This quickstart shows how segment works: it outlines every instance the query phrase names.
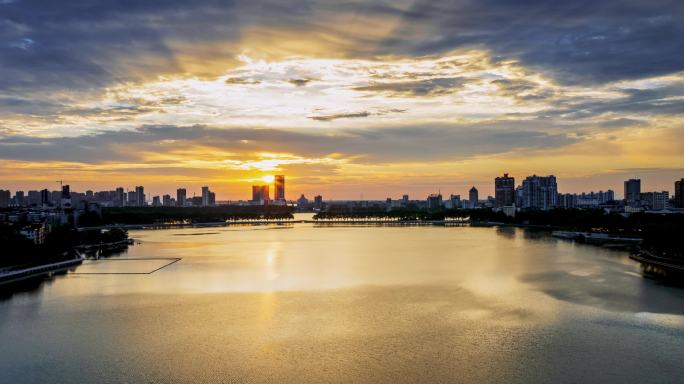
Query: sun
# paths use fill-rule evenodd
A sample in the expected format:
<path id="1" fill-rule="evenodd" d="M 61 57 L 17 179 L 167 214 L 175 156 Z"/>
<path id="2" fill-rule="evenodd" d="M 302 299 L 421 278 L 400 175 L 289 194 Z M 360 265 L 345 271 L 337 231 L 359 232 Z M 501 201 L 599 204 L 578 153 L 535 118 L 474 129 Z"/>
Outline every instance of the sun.
<path id="1" fill-rule="evenodd" d="M 267 175 L 263 177 L 262 176 L 262 180 L 267 183 L 273 183 L 275 178 L 273 175 Z"/>

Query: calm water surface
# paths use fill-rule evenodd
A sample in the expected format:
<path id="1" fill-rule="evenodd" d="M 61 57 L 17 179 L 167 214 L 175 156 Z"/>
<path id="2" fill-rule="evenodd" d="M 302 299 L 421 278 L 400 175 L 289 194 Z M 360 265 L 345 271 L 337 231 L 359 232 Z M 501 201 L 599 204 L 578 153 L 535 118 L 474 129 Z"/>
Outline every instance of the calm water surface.
<path id="1" fill-rule="evenodd" d="M 305 223 L 288 226 L 254 226 L 130 232 L 140 243 L 112 259 L 83 264 L 72 273 L 45 282 L 31 291 L 5 295 L 0 304 L 0 383 L 194 382 L 297 383 L 343 382 L 368 383 L 423 383 L 427 382 L 684 383 L 684 289 L 667 287 L 642 277 L 639 266 L 624 253 L 571 243 L 514 228 L 359 226 L 314 227 Z M 174 257 L 182 259 L 153 273 L 145 274 L 172 262 Z"/>

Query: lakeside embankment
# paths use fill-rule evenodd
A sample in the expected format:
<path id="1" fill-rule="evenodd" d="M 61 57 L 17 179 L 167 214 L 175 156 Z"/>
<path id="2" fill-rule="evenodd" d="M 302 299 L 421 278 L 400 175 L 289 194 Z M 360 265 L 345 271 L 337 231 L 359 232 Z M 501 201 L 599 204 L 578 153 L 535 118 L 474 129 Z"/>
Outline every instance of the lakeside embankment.
<path id="1" fill-rule="evenodd" d="M 78 231 L 72 228 L 65 226 L 54 228 L 41 243 L 30 241 L 18 234 L 15 228 L 4 226 L 1 235 L 8 240 L 6 252 L 0 260 L 0 284 L 21 280 L 55 272 L 80 264 L 80 261 L 86 258 L 86 254 L 95 254 L 99 256 L 102 252 L 119 249 L 132 243 L 128 236 L 127 231 L 119 228 L 106 230 Z"/>
<path id="2" fill-rule="evenodd" d="M 81 264 L 84 259 L 81 255 L 77 257 L 57 262 L 40 265 L 27 268 L 15 269 L 11 269 L 1 272 L 0 273 L 0 285 L 11 283 L 48 274 L 59 272 Z"/>

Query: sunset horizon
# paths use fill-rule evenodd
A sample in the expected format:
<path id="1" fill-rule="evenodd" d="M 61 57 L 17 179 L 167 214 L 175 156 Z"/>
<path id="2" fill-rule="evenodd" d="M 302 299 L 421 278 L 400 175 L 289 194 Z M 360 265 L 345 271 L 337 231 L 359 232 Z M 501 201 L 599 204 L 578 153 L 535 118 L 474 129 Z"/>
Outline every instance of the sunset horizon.
<path id="1" fill-rule="evenodd" d="M 618 187 L 622 180 L 639 176 L 653 190 L 668 190 L 684 171 L 683 69 L 681 41 L 666 38 L 679 31 L 675 17 L 652 2 L 605 3 L 602 7 L 527 5 L 423 4 L 411 1 L 376 4 L 353 3 L 342 5 L 312 2 L 296 8 L 284 17 L 276 4 L 260 7 L 250 3 L 213 1 L 172 7 L 152 4 L 120 6 L 101 1 L 88 8 L 27 1 L 3 1 L 0 6 L 4 18 L 0 66 L 5 74 L 0 82 L 0 176 L 6 189 L 48 189 L 61 179 L 80 190 L 144 184 L 154 193 L 211 184 L 223 201 L 247 197 L 251 180 L 273 172 L 287 174 L 293 194 L 321 194 L 336 199 L 397 197 L 403 194 L 422 195 L 439 190 L 463 194 L 474 184 L 488 194 L 492 178 L 506 172 L 522 178 L 532 174 L 557 176 L 562 190 L 573 193 Z M 501 17 L 525 20 L 511 29 L 496 28 Z"/>
<path id="2" fill-rule="evenodd" d="M 0 343 L 1 383 L 355 383 L 364 384 L 499 383 L 618 384 L 675 383 L 684 379 L 684 0 L 667 0 L 0 0 Z"/>

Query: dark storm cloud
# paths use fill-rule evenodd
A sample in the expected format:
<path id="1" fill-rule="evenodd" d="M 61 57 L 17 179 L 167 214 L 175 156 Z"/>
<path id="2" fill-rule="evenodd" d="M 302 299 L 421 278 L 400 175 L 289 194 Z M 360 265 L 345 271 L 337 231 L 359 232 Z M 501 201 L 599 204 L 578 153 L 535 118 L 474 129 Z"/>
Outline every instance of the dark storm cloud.
<path id="1" fill-rule="evenodd" d="M 179 56 L 207 43 L 222 41 L 230 42 L 239 39 L 241 27 L 257 24 L 277 25 L 302 23 L 303 14 L 309 14 L 307 2 L 291 7 L 276 1 L 260 2 L 233 0 L 206 0 L 202 1 L 168 0 L 137 1 L 133 0 L 84 0 L 74 1 L 24 0 L 0 5 L 0 69 L 4 75 L 0 77 L 0 91 L 21 91 L 38 88 L 96 88 L 113 82 L 134 80 L 157 74 L 181 71 L 178 61 Z M 185 50 L 172 46 L 175 41 L 187 44 Z M 223 53 L 231 57 L 239 52 Z"/>
<path id="2" fill-rule="evenodd" d="M 684 70 L 684 2 L 667 0 L 644 1 L 640 0 L 588 0 L 566 1 L 530 0 L 515 1 L 503 0 L 446 0 L 437 2 L 430 0 L 417 0 L 409 10 L 393 10 L 400 13 L 403 21 L 391 36 L 378 46 L 381 51 L 387 53 L 407 52 L 414 54 L 431 54 L 460 47 L 485 47 L 503 59 L 519 59 L 526 66 L 539 68 L 562 82 L 602 82 L 658 75 Z M 380 13 L 389 11 L 385 7 L 374 11 Z"/>
<path id="3" fill-rule="evenodd" d="M 201 126 L 187 127 L 163 126 L 148 126 L 129 131 L 103 132 L 75 137 L 41 138 L 22 136 L 11 136 L 0 139 L 0 159 L 35 161 L 61 161 L 93 163 L 139 161 L 141 153 L 161 153 L 191 149 L 194 144 L 234 153 L 237 159 L 244 159 L 244 154 L 264 152 L 289 153 L 304 157 L 319 158 L 335 153 L 353 157 L 363 157 L 356 162 L 392 162 L 461 159 L 483 154 L 499 153 L 517 149 L 553 148 L 571 144 L 577 141 L 563 133 L 545 133 L 526 128 L 533 123 L 497 123 L 474 125 L 442 125 L 368 129 L 345 129 L 333 134 L 323 134 L 296 132 L 291 130 L 238 128 L 232 129 L 220 129 Z"/>
<path id="4" fill-rule="evenodd" d="M 338 40 L 350 40 L 347 55 L 401 54 L 410 55 L 436 54 L 455 49 L 474 47 L 487 48 L 499 59 L 520 59 L 524 65 L 540 69 L 564 82 L 600 82 L 664 74 L 684 70 L 684 2 L 667 0 L 605 0 L 601 1 L 495 0 L 417 0 L 408 9 L 390 1 L 333 2 L 318 0 L 289 2 L 270 0 L 196 0 L 81 0 L 77 1 L 23 0 L 0 2 L 0 91 L 16 92 L 39 88 L 96 88 L 113 82 L 133 80 L 152 74 L 181 71 L 178 55 L 197 53 L 192 48 L 211 42 L 236 42 L 245 27 L 272 28 L 282 26 L 301 29 L 302 34 L 320 30 Z M 354 34 L 347 28 L 336 28 L 333 20 L 322 19 L 320 15 L 359 15 L 386 20 L 399 20 L 398 26 L 388 36 L 379 39 Z M 230 57 L 241 52 L 222 52 Z"/>

